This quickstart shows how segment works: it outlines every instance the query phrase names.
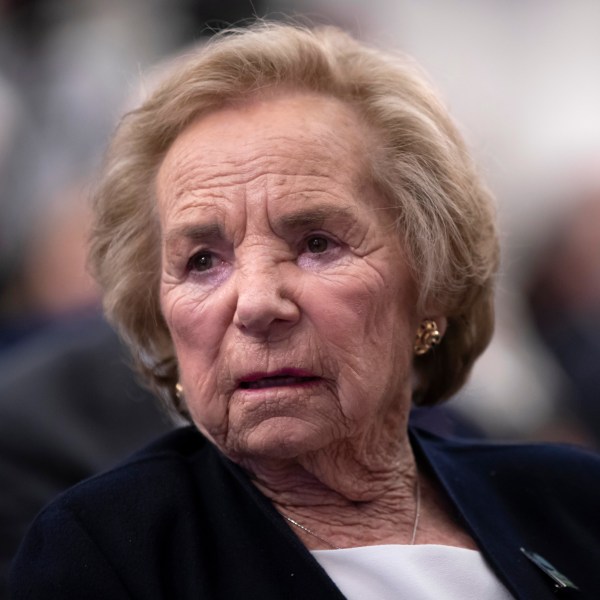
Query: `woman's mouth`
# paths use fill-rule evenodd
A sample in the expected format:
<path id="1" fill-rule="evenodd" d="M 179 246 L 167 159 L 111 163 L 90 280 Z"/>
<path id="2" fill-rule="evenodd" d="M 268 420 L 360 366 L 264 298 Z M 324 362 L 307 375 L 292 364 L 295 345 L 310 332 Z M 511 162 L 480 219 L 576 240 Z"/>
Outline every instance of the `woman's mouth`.
<path id="1" fill-rule="evenodd" d="M 311 384 L 319 380 L 320 378 L 309 373 L 301 372 L 293 372 L 290 370 L 287 370 L 269 374 L 261 373 L 253 373 L 246 376 L 241 379 L 239 384 L 239 388 L 249 390 L 279 387 L 302 386 Z"/>

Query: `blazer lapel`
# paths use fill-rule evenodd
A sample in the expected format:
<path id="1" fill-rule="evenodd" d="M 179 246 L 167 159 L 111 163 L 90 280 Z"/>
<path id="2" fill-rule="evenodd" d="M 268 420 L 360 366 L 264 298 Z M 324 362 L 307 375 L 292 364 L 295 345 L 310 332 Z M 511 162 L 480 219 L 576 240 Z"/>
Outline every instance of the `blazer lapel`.
<path id="1" fill-rule="evenodd" d="M 568 543 L 562 531 L 547 527 L 539 528 L 540 521 L 536 517 L 544 505 L 539 496 L 541 491 L 534 486 L 519 485 L 520 481 L 514 479 L 515 463 L 506 460 L 506 446 L 444 440 L 426 432 L 413 429 L 411 439 L 416 453 L 426 460 L 494 572 L 516 598 L 526 600 L 558 597 L 554 593 L 560 591 L 559 598 L 585 598 L 578 586 L 576 575 L 569 572 L 562 559 L 563 552 L 556 549 Z M 552 556 L 547 550 L 553 550 Z"/>

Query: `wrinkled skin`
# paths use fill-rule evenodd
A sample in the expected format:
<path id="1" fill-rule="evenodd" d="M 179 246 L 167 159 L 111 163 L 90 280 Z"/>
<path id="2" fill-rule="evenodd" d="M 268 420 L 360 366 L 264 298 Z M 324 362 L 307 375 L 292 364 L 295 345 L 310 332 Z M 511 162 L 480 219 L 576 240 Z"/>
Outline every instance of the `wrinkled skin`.
<path id="1" fill-rule="evenodd" d="M 157 178 L 158 211 L 162 234 L 161 306 L 175 345 L 186 402 L 195 424 L 227 455 L 248 469 L 257 484 L 281 509 L 334 503 L 341 509 L 348 501 L 378 507 L 375 515 L 392 509 L 400 520 L 412 521 L 415 466 L 405 430 L 411 395 L 413 342 L 421 318 L 415 308 L 416 291 L 402 247 L 382 198 L 369 182 L 366 162 L 377 141 L 351 108 L 336 99 L 290 92 L 261 97 L 208 115 L 194 122 L 177 138 L 164 159 Z"/>

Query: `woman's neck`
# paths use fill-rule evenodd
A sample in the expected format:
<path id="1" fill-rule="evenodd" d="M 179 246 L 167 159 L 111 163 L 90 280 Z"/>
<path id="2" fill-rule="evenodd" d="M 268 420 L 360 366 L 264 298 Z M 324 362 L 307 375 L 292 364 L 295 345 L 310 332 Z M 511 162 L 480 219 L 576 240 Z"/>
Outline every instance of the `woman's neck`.
<path id="1" fill-rule="evenodd" d="M 280 512 L 336 546 L 343 547 L 381 543 L 406 543 L 412 535 L 416 511 L 417 468 L 407 435 L 384 442 L 380 439 L 374 448 L 372 440 L 350 440 L 300 457 L 294 461 L 276 462 L 253 461 L 244 465 L 250 473 L 254 483 L 273 503 Z M 299 529 L 298 534 L 309 548 L 326 547 L 315 537 Z"/>

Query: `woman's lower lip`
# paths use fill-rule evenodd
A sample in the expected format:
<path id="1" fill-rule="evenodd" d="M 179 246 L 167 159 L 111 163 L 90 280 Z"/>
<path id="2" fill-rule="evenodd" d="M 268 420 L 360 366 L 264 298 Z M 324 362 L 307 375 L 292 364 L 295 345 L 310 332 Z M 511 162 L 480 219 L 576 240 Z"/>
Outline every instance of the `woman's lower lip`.
<path id="1" fill-rule="evenodd" d="M 305 377 L 282 376 L 278 377 L 266 378 L 247 382 L 242 382 L 238 389 L 246 391 L 256 391 L 277 388 L 304 387 L 309 386 L 319 382 L 321 378 L 315 377 Z"/>

